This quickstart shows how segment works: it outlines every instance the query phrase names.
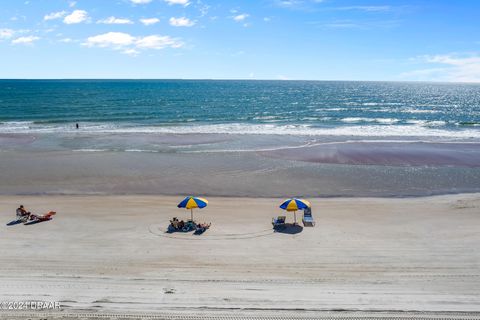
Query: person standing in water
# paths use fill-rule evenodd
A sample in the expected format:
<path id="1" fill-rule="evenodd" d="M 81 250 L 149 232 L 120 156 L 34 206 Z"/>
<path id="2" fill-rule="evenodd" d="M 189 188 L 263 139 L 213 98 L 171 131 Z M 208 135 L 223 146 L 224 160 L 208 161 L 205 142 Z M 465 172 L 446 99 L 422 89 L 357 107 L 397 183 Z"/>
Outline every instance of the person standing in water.
<path id="1" fill-rule="evenodd" d="M 76 123 L 76 129 L 79 129 L 79 125 L 80 124 Z"/>

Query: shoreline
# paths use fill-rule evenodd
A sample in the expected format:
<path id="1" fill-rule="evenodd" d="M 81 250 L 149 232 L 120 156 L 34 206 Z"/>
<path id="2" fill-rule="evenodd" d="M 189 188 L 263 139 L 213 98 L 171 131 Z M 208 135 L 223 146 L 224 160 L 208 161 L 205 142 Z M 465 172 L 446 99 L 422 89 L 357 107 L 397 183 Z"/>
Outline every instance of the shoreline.
<path id="1" fill-rule="evenodd" d="M 171 194 L 141 193 L 71 193 L 18 193 L 14 194 L 0 193 L 0 197 L 63 197 L 72 197 L 76 198 L 85 197 L 158 197 L 181 198 L 190 195 L 185 193 Z M 327 200 L 329 199 L 336 200 L 372 199 L 371 200 L 379 199 L 392 200 L 432 198 L 438 197 L 453 197 L 457 196 L 464 197 L 480 195 L 480 191 L 473 191 L 471 192 L 456 192 L 420 195 L 394 196 L 349 196 L 351 195 L 345 196 L 338 195 L 309 197 L 307 199 L 322 200 Z M 275 199 L 279 200 L 289 198 L 289 196 L 244 196 L 207 194 L 203 193 L 195 196 L 209 197 L 223 199 Z M 308 197 L 300 196 L 304 198 Z"/>

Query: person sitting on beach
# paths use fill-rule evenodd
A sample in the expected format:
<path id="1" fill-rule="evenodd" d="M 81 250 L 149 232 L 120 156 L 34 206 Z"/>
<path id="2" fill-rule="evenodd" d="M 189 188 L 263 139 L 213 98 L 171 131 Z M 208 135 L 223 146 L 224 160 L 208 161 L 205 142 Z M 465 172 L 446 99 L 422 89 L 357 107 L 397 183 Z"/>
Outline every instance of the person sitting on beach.
<path id="1" fill-rule="evenodd" d="M 185 225 L 184 221 L 182 219 L 179 223 L 178 221 L 178 229 L 182 229 Z"/>
<path id="2" fill-rule="evenodd" d="M 29 216 L 30 218 L 31 213 L 26 210 L 23 205 L 20 205 L 19 208 L 16 209 L 16 214 L 18 218 L 22 218 L 27 217 L 27 220 Z"/>
<path id="3" fill-rule="evenodd" d="M 198 224 L 197 225 L 197 229 L 199 229 L 203 231 L 204 231 L 210 227 L 211 225 L 211 223 L 200 223 Z"/>
<path id="4" fill-rule="evenodd" d="M 171 225 L 172 225 L 174 229 L 178 229 L 179 227 L 178 228 L 179 221 L 175 216 L 171 221 Z"/>

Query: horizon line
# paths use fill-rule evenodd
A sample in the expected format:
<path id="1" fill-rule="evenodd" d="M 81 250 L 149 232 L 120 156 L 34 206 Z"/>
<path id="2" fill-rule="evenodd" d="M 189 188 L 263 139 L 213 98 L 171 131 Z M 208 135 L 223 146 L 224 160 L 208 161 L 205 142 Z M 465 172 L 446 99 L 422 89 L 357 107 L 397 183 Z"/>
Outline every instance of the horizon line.
<path id="1" fill-rule="evenodd" d="M 25 80 L 29 80 L 33 81 L 37 80 L 42 81 L 42 80 L 63 81 L 87 80 L 94 81 L 131 81 L 133 80 L 144 81 L 148 80 L 153 81 L 267 81 L 290 82 L 380 82 L 403 83 L 421 83 L 454 84 L 480 84 L 480 82 L 456 81 L 417 80 L 351 80 L 339 79 L 335 80 L 319 79 L 271 79 L 267 78 L 263 79 L 245 78 L 82 78 L 77 78 L 0 78 L 0 81 Z"/>

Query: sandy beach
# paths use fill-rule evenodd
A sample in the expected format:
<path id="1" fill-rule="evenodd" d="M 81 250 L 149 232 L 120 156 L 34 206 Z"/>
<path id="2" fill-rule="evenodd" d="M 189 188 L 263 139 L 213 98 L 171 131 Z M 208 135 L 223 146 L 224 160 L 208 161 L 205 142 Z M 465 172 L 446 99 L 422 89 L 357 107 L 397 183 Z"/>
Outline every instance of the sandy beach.
<path id="1" fill-rule="evenodd" d="M 273 233 L 271 226 L 271 218 L 284 212 L 277 208 L 282 199 L 262 198 L 209 198 L 209 207 L 195 213 L 196 221 L 213 222 L 211 229 L 202 235 L 165 233 L 170 217 L 188 218 L 189 213 L 175 207 L 180 197 L 160 196 L 0 196 L 0 208 L 2 222 L 0 257 L 0 301 L 59 301 L 62 309 L 50 311 L 48 318 L 73 313 L 104 314 L 110 312 L 121 314 L 135 313 L 164 314 L 171 312 L 227 312 L 231 310 L 249 310 L 257 315 L 274 310 L 300 315 L 337 310 L 375 312 L 473 312 L 477 317 L 480 310 L 480 235 L 478 228 L 480 221 L 480 194 L 464 194 L 431 197 L 398 199 L 378 198 L 311 199 L 317 225 L 313 228 L 287 229 L 287 233 Z M 14 209 L 21 203 L 36 213 L 54 210 L 58 212 L 54 220 L 28 226 L 21 225 L 5 226 L 14 216 Z M 21 318 L 20 311 L 3 310 L 0 315 L 4 319 Z"/>

